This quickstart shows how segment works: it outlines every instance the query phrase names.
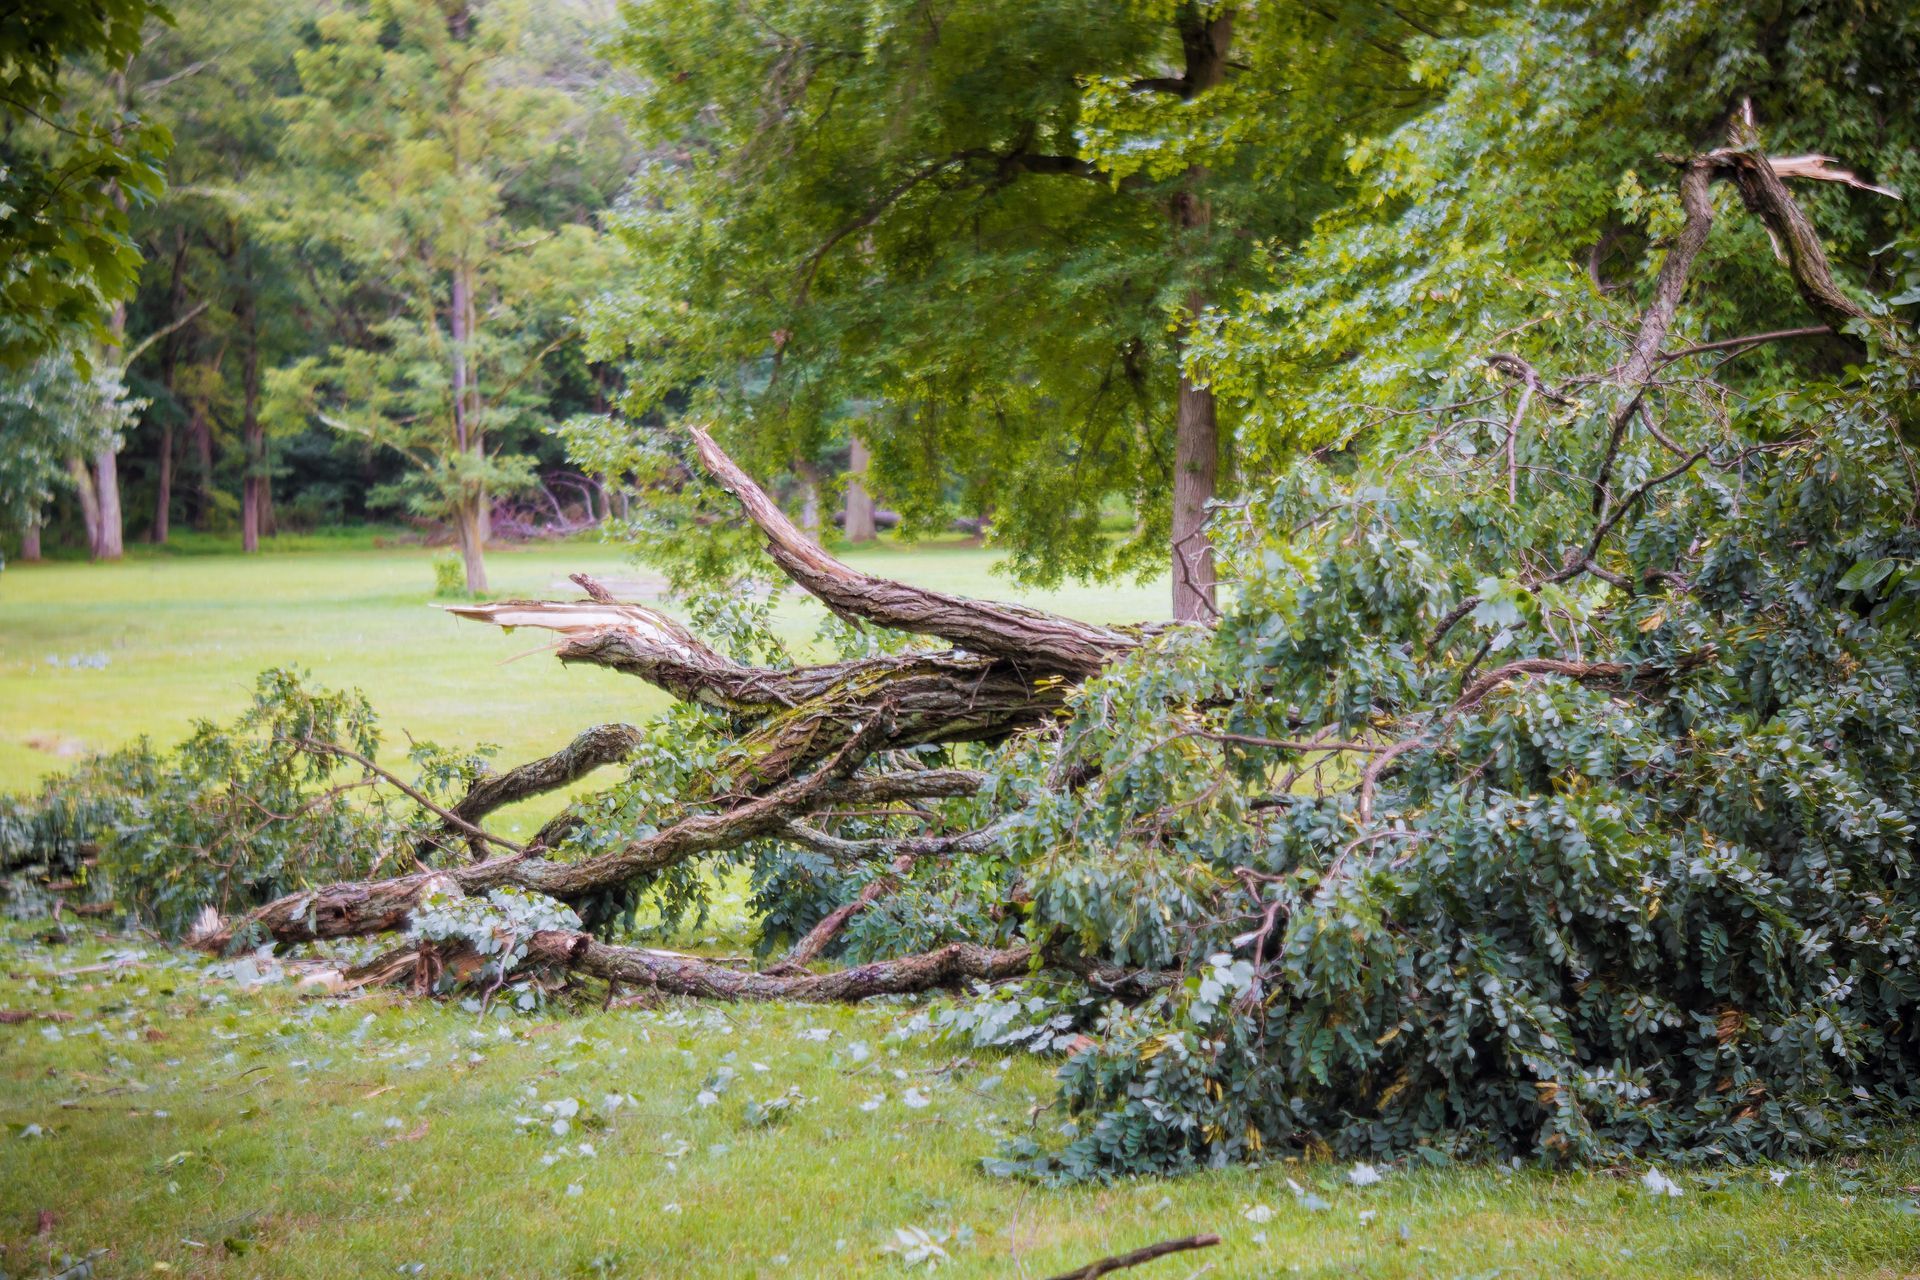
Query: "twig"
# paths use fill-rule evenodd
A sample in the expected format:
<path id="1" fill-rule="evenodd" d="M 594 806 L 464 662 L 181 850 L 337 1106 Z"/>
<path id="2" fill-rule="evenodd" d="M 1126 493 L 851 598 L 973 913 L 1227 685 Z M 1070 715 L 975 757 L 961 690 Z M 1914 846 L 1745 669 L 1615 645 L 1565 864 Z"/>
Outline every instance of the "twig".
<path id="1" fill-rule="evenodd" d="M 362 754 L 339 745 L 302 737 L 297 742 L 308 749 L 352 760 L 373 773 L 383 778 L 417 804 L 435 814 L 455 828 L 473 837 L 491 842 L 518 854 L 525 854 L 524 846 L 486 831 L 433 802 L 424 795 Z"/>
<path id="2" fill-rule="evenodd" d="M 1076 1269 L 1054 1276 L 1049 1280 L 1094 1280 L 1111 1272 L 1141 1265 L 1172 1254 L 1214 1246 L 1221 1242 L 1217 1234 L 1207 1233 L 1160 1242 L 1126 1253 L 1103 1258 Z"/>
<path id="3" fill-rule="evenodd" d="M 1693 345 L 1676 351 L 1662 354 L 1659 358 L 1662 363 L 1671 362 L 1694 355 L 1733 348 L 1743 348 L 1779 340 L 1832 334 L 1833 330 L 1828 324 L 1767 332 Z"/>

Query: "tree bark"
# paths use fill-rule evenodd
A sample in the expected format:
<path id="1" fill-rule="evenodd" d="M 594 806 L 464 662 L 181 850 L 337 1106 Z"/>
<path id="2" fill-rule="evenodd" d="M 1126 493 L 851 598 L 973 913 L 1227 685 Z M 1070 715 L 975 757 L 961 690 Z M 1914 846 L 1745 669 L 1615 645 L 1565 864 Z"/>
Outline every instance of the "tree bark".
<path id="1" fill-rule="evenodd" d="M 952 943 L 931 952 L 861 965 L 826 974 L 780 975 L 737 970 L 680 954 L 604 944 L 585 934 L 549 930 L 532 936 L 529 957 L 609 981 L 689 997 L 741 1001 L 851 1002 L 874 996 L 931 990 L 973 980 L 1000 981 L 1029 972 L 1035 955 L 1026 945 L 997 949 L 970 943 Z"/>
<path id="2" fill-rule="evenodd" d="M 189 424 L 189 435 L 194 461 L 194 492 L 195 496 L 193 524 L 197 530 L 205 531 L 211 528 L 215 508 L 213 444 L 211 425 L 205 400 L 196 398 L 193 404 Z"/>
<path id="3" fill-rule="evenodd" d="M 97 510 L 98 532 L 94 547 L 94 559 L 113 560 L 121 558 L 124 552 L 124 533 L 117 465 L 117 450 L 110 447 L 97 451 L 94 458 L 94 474 L 97 492 Z"/>
<path id="4" fill-rule="evenodd" d="M 453 512 L 456 535 L 463 563 L 466 590 L 474 594 L 485 593 L 488 589 L 484 559 L 484 537 L 482 521 L 483 497 L 468 494 L 460 499 Z"/>
<path id="5" fill-rule="evenodd" d="M 42 557 L 42 528 L 38 519 L 32 519 L 27 522 L 23 529 L 20 555 L 20 559 L 25 562 L 39 562 Z"/>
<path id="6" fill-rule="evenodd" d="M 170 411 L 163 423 L 157 457 L 156 495 L 153 521 L 149 533 L 149 542 L 165 545 L 169 538 L 174 465 L 174 421 Z M 183 318 L 187 294 L 185 268 L 189 240 L 183 227 L 176 235 L 169 292 L 170 315 Z M 182 339 L 181 320 L 174 320 L 164 338 L 161 353 L 161 380 L 170 401 L 177 405 L 176 392 L 180 345 Z"/>
<path id="7" fill-rule="evenodd" d="M 1179 381 L 1174 458 L 1171 543 L 1172 615 L 1177 622 L 1209 622 L 1218 616 L 1214 557 L 1207 531 L 1210 504 L 1216 494 L 1219 447 L 1216 401 L 1211 390 L 1195 385 L 1184 371 Z M 1201 305 L 1197 295 L 1188 305 L 1196 309 Z"/>
<path id="8" fill-rule="evenodd" d="M 857 544 L 874 541 L 877 535 L 874 501 L 866 486 L 870 456 L 863 441 L 856 435 L 852 438 L 848 478 L 846 486 L 844 510 L 844 535 L 849 542 Z"/>
<path id="9" fill-rule="evenodd" d="M 1018 671 L 1088 677 L 1141 642 L 1138 631 L 1100 627 L 1023 606 L 950 595 L 863 573 L 835 559 L 803 535 L 769 497 L 697 424 L 688 424 L 701 463 L 718 484 L 732 493 L 767 540 L 767 553 L 793 581 L 840 616 L 896 630 L 937 636 L 970 652 L 1004 659 Z"/>
<path id="10" fill-rule="evenodd" d="M 266 466 L 264 429 L 258 418 L 259 376 L 259 358 L 257 320 L 251 301 L 245 306 L 248 341 L 243 364 L 243 399 L 242 436 L 245 465 L 242 496 L 242 530 L 243 552 L 257 553 L 263 525 L 263 500 Z"/>
<path id="11" fill-rule="evenodd" d="M 157 468 L 154 516 L 149 537 L 151 543 L 163 545 L 170 539 L 170 510 L 172 494 L 174 427 L 169 421 L 162 424 L 160 440 L 157 451 Z"/>
<path id="12" fill-rule="evenodd" d="M 82 521 L 90 556 L 97 558 L 100 539 L 100 519 L 97 490 L 91 468 L 81 457 L 73 456 L 68 459 L 68 472 L 81 511 Z"/>
<path id="13" fill-rule="evenodd" d="M 474 399 L 471 386 L 470 347 L 474 317 L 470 271 L 464 259 L 455 263 L 452 274 L 449 322 L 451 341 L 452 410 L 455 448 L 481 462 L 484 458 L 484 442 L 474 416 Z M 484 488 L 463 488 L 452 512 L 468 592 L 478 594 L 488 590 L 483 553 L 491 532 L 491 506 Z"/>
<path id="14" fill-rule="evenodd" d="M 1208 506 L 1217 492 L 1219 453 L 1217 403 L 1211 390 L 1194 382 L 1183 366 L 1189 328 L 1183 325 L 1175 339 L 1175 359 L 1182 364 L 1178 385 L 1171 522 L 1172 615 L 1177 622 L 1207 622 L 1218 617 L 1213 549 L 1207 536 Z M 1178 15 L 1185 70 L 1179 84 L 1180 97 L 1189 101 L 1219 84 L 1224 77 L 1232 37 L 1234 10 L 1227 6 L 1210 18 L 1195 4 L 1187 4 Z M 1190 166 L 1170 209 L 1176 244 L 1187 257 L 1203 246 L 1211 224 L 1211 206 L 1203 193 L 1208 174 L 1204 166 Z M 1185 298 L 1189 324 L 1205 309 L 1206 297 L 1196 285 Z"/>
<path id="15" fill-rule="evenodd" d="M 124 552 L 124 527 L 117 466 L 117 445 L 96 450 L 93 461 L 93 478 L 95 490 L 96 531 L 92 540 L 92 554 L 94 559 L 120 559 Z M 116 352 L 125 348 L 126 306 L 121 303 L 112 308 L 110 328 Z"/>

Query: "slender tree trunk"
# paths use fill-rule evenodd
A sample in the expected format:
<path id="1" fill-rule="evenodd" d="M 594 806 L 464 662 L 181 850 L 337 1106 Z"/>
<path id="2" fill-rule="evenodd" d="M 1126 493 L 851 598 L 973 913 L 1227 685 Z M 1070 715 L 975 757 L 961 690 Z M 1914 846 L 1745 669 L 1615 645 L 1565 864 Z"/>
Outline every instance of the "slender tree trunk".
<path id="1" fill-rule="evenodd" d="M 1212 390 L 1196 385 L 1183 370 L 1179 378 L 1174 457 L 1171 534 L 1172 606 L 1176 621 L 1206 621 L 1217 616 L 1214 557 L 1206 532 L 1209 505 L 1216 493 L 1219 463 L 1218 409 Z M 1189 100 L 1219 84 L 1225 74 L 1232 34 L 1233 10 L 1225 7 L 1209 19 L 1198 5 L 1189 4 L 1177 17 L 1185 59 L 1181 96 Z M 1205 199 L 1206 168 L 1190 166 L 1171 209 L 1176 244 L 1189 255 L 1202 246 L 1211 224 L 1211 204 Z M 1197 316 L 1207 301 L 1197 286 L 1185 299 L 1189 316 Z M 1187 332 L 1184 326 L 1175 339 L 1175 360 L 1185 356 Z"/>
<path id="2" fill-rule="evenodd" d="M 854 436 L 851 442 L 850 473 L 846 488 L 844 516 L 844 534 L 848 541 L 856 543 L 870 542 L 876 538 L 875 509 L 873 499 L 865 484 L 870 458 L 867 448 L 859 436 Z"/>
<path id="3" fill-rule="evenodd" d="M 95 559 L 120 559 L 124 552 L 124 532 L 117 467 L 117 451 L 112 448 L 104 448 L 95 453 L 94 468 L 97 491 L 98 536 L 95 547 Z"/>
<path id="4" fill-rule="evenodd" d="M 90 556 L 97 557 L 100 537 L 100 517 L 97 491 L 93 475 L 89 466 L 82 458 L 76 456 L 68 458 L 68 470 L 80 508 Z"/>
<path id="5" fill-rule="evenodd" d="M 475 594 L 484 593 L 488 588 L 484 559 L 484 542 L 480 517 L 482 497 L 474 496 L 462 500 L 455 512 L 455 526 L 463 561 L 467 591 Z"/>
<path id="6" fill-rule="evenodd" d="M 174 430 L 172 422 L 163 423 L 157 455 L 157 481 L 154 516 L 149 539 L 154 544 L 166 544 L 170 535 L 170 508 L 172 495 Z"/>
<path id="7" fill-rule="evenodd" d="M 36 562 L 42 559 L 42 546 L 41 525 L 38 518 L 28 521 L 23 530 L 20 555 L 21 560 L 27 562 Z"/>
<path id="8" fill-rule="evenodd" d="M 243 361 L 243 393 L 242 438 L 245 467 L 242 496 L 242 530 L 243 552 L 257 553 L 263 526 L 263 501 L 266 467 L 264 429 L 258 417 L 259 381 L 259 350 L 256 314 L 250 296 L 245 311 L 245 323 L 248 341 Z"/>
<path id="9" fill-rule="evenodd" d="M 1207 533 L 1208 505 L 1216 493 L 1219 447 L 1216 402 L 1211 390 L 1196 386 L 1184 372 L 1179 379 L 1174 458 L 1172 509 L 1172 599 L 1174 619 L 1182 621 L 1208 621 L 1217 615 L 1213 551 Z M 1189 299 L 1189 307 L 1196 310 L 1202 304 L 1197 295 Z"/>
<path id="10" fill-rule="evenodd" d="M 449 316 L 452 344 L 452 407 L 456 448 L 480 458 L 484 456 L 484 442 L 473 418 L 469 348 L 474 317 L 470 274 L 463 260 L 453 270 Z M 483 550 L 491 532 L 490 499 L 483 489 L 459 497 L 453 512 L 456 534 L 463 558 L 467 590 L 482 593 L 487 589 Z"/>
<path id="11" fill-rule="evenodd" d="M 95 452 L 93 467 L 96 496 L 97 530 L 93 543 L 94 559 L 120 559 L 124 552 L 124 527 L 117 464 L 117 446 L 108 446 Z M 122 302 L 112 309 L 110 327 L 116 352 L 125 349 L 126 307 Z"/>
<path id="12" fill-rule="evenodd" d="M 154 517 L 148 539 L 155 544 L 166 544 L 170 535 L 170 515 L 174 468 L 174 433 L 173 419 L 170 413 L 163 423 L 157 457 L 157 481 Z M 183 227 L 176 233 L 169 291 L 170 316 L 183 315 L 187 296 L 185 269 L 189 240 Z M 170 401 L 177 405 L 176 387 L 182 331 L 177 327 L 166 334 L 161 350 L 161 380 Z"/>
<path id="13" fill-rule="evenodd" d="M 193 405 L 189 425 L 190 443 L 194 460 L 194 489 L 195 495 L 193 524 L 196 529 L 204 531 L 211 527 L 215 505 L 214 486 L 213 440 L 207 405 L 204 400 L 196 400 Z"/>

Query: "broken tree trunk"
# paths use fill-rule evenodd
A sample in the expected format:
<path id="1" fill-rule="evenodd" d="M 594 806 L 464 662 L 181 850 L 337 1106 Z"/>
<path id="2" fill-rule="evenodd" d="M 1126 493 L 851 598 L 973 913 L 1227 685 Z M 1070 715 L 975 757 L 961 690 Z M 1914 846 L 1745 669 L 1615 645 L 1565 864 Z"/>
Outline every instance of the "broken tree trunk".
<path id="1" fill-rule="evenodd" d="M 1052 719 L 1075 684 L 1140 645 L 1143 632 L 1092 626 L 1032 609 L 952 596 L 856 572 L 808 541 L 704 431 L 691 432 L 704 466 L 735 495 L 768 542 L 769 553 L 796 583 L 843 617 L 945 639 L 956 647 L 776 670 L 735 663 L 653 608 L 619 601 L 591 579 L 576 578 L 591 599 L 578 602 L 510 602 L 453 606 L 456 615 L 505 627 L 529 626 L 557 632 L 559 659 L 635 675 L 681 699 L 728 716 L 736 731 L 732 751 L 689 790 L 671 818 L 613 851 L 569 862 L 543 858 L 583 820 L 573 811 L 552 821 L 523 852 L 383 879 L 341 883 L 285 896 L 233 921 L 205 920 L 190 941 L 209 951 L 260 940 L 291 944 L 404 929 L 421 901 L 438 892 L 457 897 L 511 886 L 580 906 L 698 855 L 776 839 L 842 861 L 888 862 L 902 875 L 919 859 L 988 851 L 998 838 L 997 826 L 946 833 L 924 827 L 933 815 L 908 805 L 975 794 L 984 780 L 972 770 L 914 767 L 915 757 L 888 755 L 917 745 L 993 741 Z M 678 955 L 606 945 L 584 934 L 553 933 L 535 939 L 535 958 L 612 981 L 677 993 L 732 999 L 840 1000 L 1014 975 L 1034 962 L 1025 946 L 999 950 L 967 944 L 827 975 L 745 973 Z M 561 786 L 633 752 L 642 736 L 627 725 L 591 729 L 558 754 L 476 781 L 440 830 L 415 850 L 476 837 L 470 827 L 504 804 Z M 851 839 L 804 820 L 813 813 L 850 810 L 915 820 L 920 833 Z M 798 966 L 818 952 L 853 910 L 846 910 L 795 953 Z"/>

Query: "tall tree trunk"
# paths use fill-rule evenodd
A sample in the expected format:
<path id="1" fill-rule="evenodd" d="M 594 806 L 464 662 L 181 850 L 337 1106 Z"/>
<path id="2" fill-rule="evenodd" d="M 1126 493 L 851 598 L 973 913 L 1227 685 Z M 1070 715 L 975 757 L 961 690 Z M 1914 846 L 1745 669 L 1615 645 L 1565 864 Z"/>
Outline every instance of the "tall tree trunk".
<path id="1" fill-rule="evenodd" d="M 242 496 L 242 530 L 243 552 L 257 553 L 263 526 L 265 473 L 266 469 L 264 429 L 258 417 L 259 381 L 259 353 L 257 317 L 250 295 L 243 314 L 248 343 L 243 359 L 243 393 L 242 438 L 245 467 Z"/>
<path id="2" fill-rule="evenodd" d="M 1172 608 L 1176 621 L 1205 621 L 1217 616 L 1215 564 L 1206 529 L 1209 505 L 1216 493 L 1220 452 L 1216 400 L 1210 389 L 1196 385 L 1183 369 L 1179 379 L 1174 455 L 1171 534 Z M 1226 71 L 1234 13 L 1225 7 L 1209 19 L 1196 4 L 1187 4 L 1178 16 L 1185 63 L 1181 94 L 1188 101 L 1220 83 Z M 1197 165 L 1189 167 L 1171 209 L 1176 242 L 1189 255 L 1204 243 L 1211 221 L 1211 207 L 1204 194 L 1207 170 Z M 1205 295 L 1195 286 L 1185 300 L 1190 318 L 1206 306 Z M 1175 360 L 1185 356 L 1188 331 L 1183 325 L 1175 340 Z"/>
<path id="3" fill-rule="evenodd" d="M 94 549 L 95 559 L 120 559 L 124 552 L 124 532 L 117 467 L 117 451 L 110 447 L 95 452 L 94 471 L 97 490 L 97 507 L 98 533 Z"/>
<path id="4" fill-rule="evenodd" d="M 192 407 L 189 425 L 189 436 L 194 462 L 194 528 L 203 531 L 210 529 L 214 511 L 213 440 L 207 405 L 204 400 L 196 399 Z"/>
<path id="5" fill-rule="evenodd" d="M 154 515 L 149 540 L 155 544 L 166 544 L 170 534 L 170 508 L 172 495 L 174 428 L 170 420 L 162 425 L 160 441 L 157 452 L 157 480 Z"/>
<path id="6" fill-rule="evenodd" d="M 174 433 L 173 419 L 170 412 L 163 423 L 157 457 L 157 486 L 154 516 L 148 540 L 156 544 L 166 544 L 170 535 L 170 514 L 174 465 Z M 186 230 L 183 226 L 176 234 L 169 290 L 170 316 L 183 316 L 187 294 L 185 268 L 189 242 Z M 161 380 L 173 405 L 179 403 L 176 391 L 182 330 L 177 324 L 164 338 L 161 350 Z"/>
<path id="7" fill-rule="evenodd" d="M 100 536 L 100 517 L 97 491 L 93 475 L 89 466 L 82 458 L 75 456 L 68 459 L 68 470 L 81 511 L 83 525 L 90 555 L 97 556 Z"/>
<path id="8" fill-rule="evenodd" d="M 95 452 L 93 466 L 96 495 L 97 530 L 93 542 L 92 551 L 95 559 L 118 559 L 124 554 L 124 531 L 117 463 L 117 446 L 110 445 Z M 116 352 L 124 350 L 126 329 L 126 305 L 120 302 L 113 308 L 109 326 Z"/>
<path id="9" fill-rule="evenodd" d="M 850 473 L 846 488 L 844 515 L 844 533 L 849 542 L 862 543 L 873 541 L 876 536 L 875 512 L 874 503 L 865 483 L 871 457 L 863 441 L 856 435 L 852 438 L 849 469 Z"/>
<path id="10" fill-rule="evenodd" d="M 42 559 L 42 533 L 40 521 L 36 518 L 28 521 L 23 529 L 20 556 L 21 561 L 36 562 Z"/>
<path id="11" fill-rule="evenodd" d="M 474 417 L 475 404 L 469 360 L 469 348 L 475 316 L 472 297 L 472 281 L 465 260 L 456 263 L 452 276 L 452 294 L 450 304 L 452 406 L 456 449 L 472 454 L 477 462 L 484 457 L 484 441 Z M 467 590 L 480 593 L 487 589 L 483 550 L 491 534 L 491 502 L 484 489 L 459 497 L 453 515 L 465 568 Z"/>

